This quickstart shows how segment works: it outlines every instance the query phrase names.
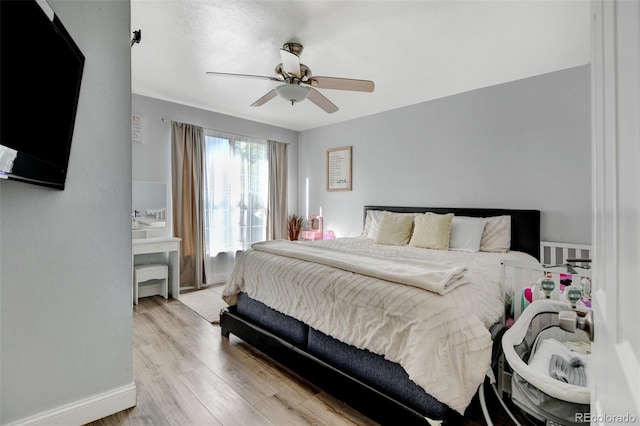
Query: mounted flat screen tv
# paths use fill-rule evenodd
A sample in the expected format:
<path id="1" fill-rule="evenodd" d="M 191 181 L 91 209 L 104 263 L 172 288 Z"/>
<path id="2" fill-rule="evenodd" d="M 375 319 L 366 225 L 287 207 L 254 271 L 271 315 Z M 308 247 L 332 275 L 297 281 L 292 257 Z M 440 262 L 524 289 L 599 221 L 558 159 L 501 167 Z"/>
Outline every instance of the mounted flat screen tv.
<path id="1" fill-rule="evenodd" d="M 19 1 L 0 1 L 0 177 L 63 190 L 65 185 L 85 58 L 80 50 L 60 20 L 44 0 L 23 0 Z"/>

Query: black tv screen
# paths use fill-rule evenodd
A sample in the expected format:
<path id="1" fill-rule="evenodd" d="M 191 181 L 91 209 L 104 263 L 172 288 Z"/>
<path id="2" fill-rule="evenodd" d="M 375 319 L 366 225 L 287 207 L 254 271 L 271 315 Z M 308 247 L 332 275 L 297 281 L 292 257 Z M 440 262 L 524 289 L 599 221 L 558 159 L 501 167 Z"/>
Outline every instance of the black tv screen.
<path id="1" fill-rule="evenodd" d="M 66 179 L 85 58 L 80 50 L 60 20 L 43 0 L 0 0 L 0 176 L 11 179 L 58 189 L 64 189 Z"/>

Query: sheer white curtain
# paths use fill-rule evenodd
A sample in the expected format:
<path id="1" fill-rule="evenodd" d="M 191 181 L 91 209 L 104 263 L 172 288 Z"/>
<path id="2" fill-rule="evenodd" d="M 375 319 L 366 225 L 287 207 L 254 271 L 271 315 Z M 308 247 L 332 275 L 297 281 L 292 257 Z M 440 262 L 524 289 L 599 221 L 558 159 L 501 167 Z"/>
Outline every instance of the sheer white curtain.
<path id="1" fill-rule="evenodd" d="M 206 239 L 206 253 L 210 256 L 222 252 L 241 250 L 239 234 L 239 227 L 231 226 L 238 221 L 239 213 L 235 207 L 239 206 L 240 196 L 240 169 L 237 161 L 232 154 L 230 140 L 225 138 L 215 137 L 209 135 L 205 136 L 205 165 L 204 169 L 205 207 L 204 223 Z"/>
<path id="2" fill-rule="evenodd" d="M 204 187 L 204 213 L 205 257 L 210 260 L 205 262 L 206 276 L 210 282 L 224 281 L 236 252 L 248 249 L 253 242 L 266 240 L 266 226 L 268 186 L 268 151 L 266 141 L 209 130 L 205 130 L 205 149 L 203 175 Z"/>

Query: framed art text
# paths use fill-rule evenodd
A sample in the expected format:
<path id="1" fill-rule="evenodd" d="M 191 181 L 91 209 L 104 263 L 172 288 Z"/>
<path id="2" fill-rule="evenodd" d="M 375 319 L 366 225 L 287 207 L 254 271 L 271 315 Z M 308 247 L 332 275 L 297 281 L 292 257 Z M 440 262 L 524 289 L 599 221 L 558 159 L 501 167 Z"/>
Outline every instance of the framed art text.
<path id="1" fill-rule="evenodd" d="M 346 147 L 328 149 L 326 157 L 326 191 L 348 191 L 352 190 L 352 146 Z"/>

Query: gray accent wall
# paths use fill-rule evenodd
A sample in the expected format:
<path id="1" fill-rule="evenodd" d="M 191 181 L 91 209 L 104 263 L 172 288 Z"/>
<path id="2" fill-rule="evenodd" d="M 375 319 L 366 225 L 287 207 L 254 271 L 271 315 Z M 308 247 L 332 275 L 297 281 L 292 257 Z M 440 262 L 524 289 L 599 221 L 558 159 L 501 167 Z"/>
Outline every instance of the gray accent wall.
<path id="1" fill-rule="evenodd" d="M 308 202 L 309 214 L 318 214 L 322 208 L 325 230 L 332 229 L 338 237 L 359 235 L 362 229 L 362 207 L 366 204 L 450 207 L 486 207 L 541 210 L 541 238 L 546 241 L 587 244 L 591 243 L 591 210 L 590 73 L 588 65 L 569 69 L 463 93 L 338 124 L 301 132 L 299 136 L 299 212 L 305 215 Z M 326 149 L 352 145 L 353 191 L 326 192 Z M 306 194 L 306 180 L 310 189 Z"/>
<path id="2" fill-rule="evenodd" d="M 131 109 L 130 56 L 130 1 L 97 1 L 85 2 L 49 0 L 51 6 L 79 46 L 86 58 L 65 189 L 60 191 L 13 181 L 0 181 L 0 420 L 2 425 L 17 422 L 76 423 L 60 420 L 67 413 L 82 415 L 76 418 L 78 424 L 92 420 L 91 415 L 103 416 L 109 414 L 100 403 L 89 399 L 123 389 L 133 392 L 132 405 L 135 401 L 132 366 L 132 312 L 130 207 L 131 203 L 131 142 L 130 113 Z M 33 117 L 34 128 L 23 130 L 32 137 L 46 138 L 46 128 L 38 128 L 38 117 Z M 84 408 L 93 408 L 93 402 L 103 408 L 85 415 Z M 124 408 L 115 404 L 110 407 L 117 411 Z"/>

